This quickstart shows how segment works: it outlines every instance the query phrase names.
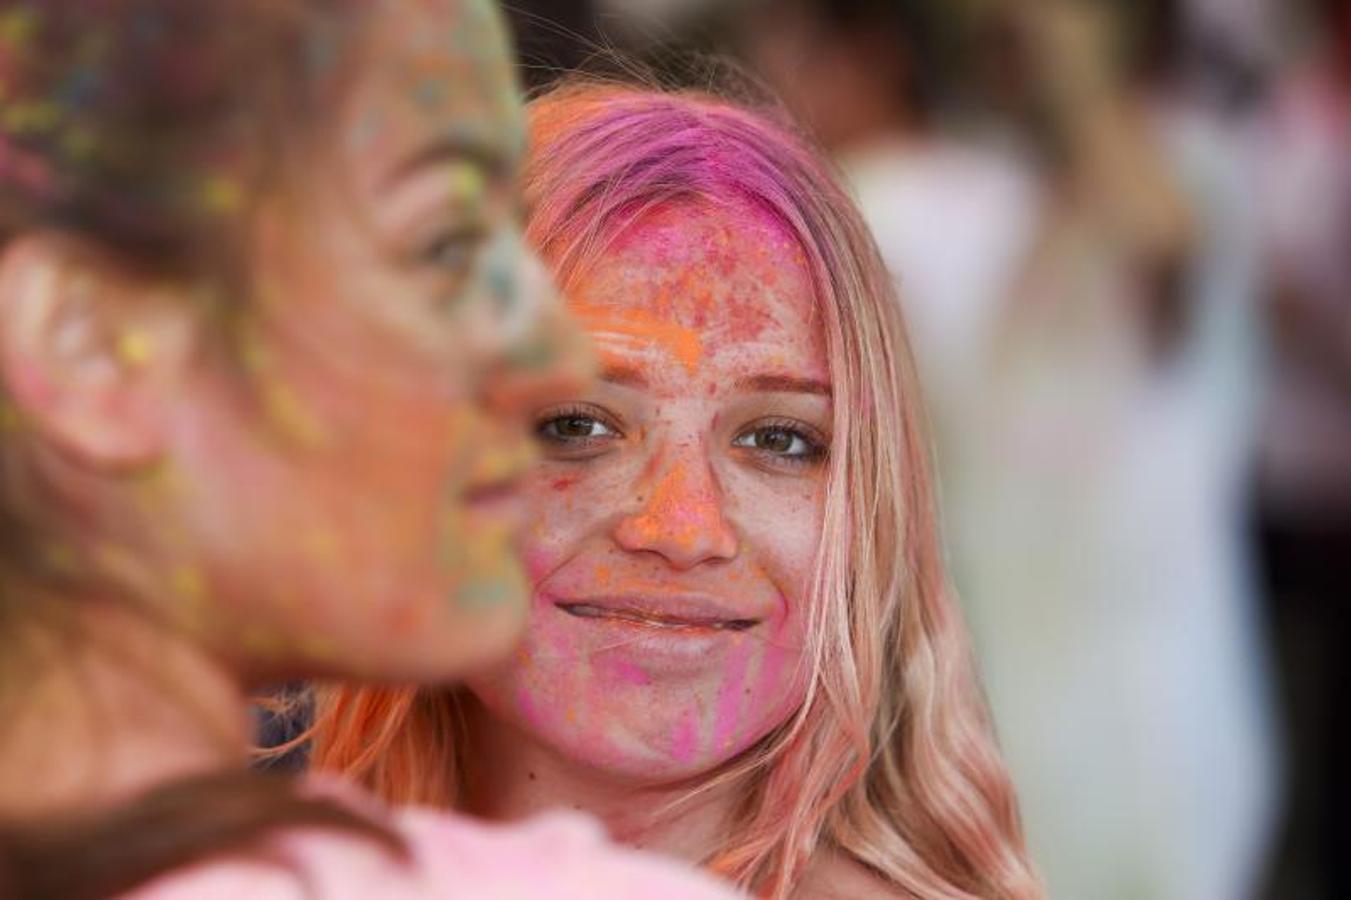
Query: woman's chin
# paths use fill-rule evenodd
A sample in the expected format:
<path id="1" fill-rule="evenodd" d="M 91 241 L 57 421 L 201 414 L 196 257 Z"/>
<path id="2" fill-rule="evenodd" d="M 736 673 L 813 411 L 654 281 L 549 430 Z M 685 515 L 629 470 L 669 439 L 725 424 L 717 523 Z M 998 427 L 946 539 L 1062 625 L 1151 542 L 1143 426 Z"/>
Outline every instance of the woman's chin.
<path id="1" fill-rule="evenodd" d="M 644 787 L 674 785 L 701 778 L 726 766 L 756 743 L 757 738 L 748 737 L 716 746 L 709 742 L 701 742 L 677 721 L 662 727 L 622 725 L 606 729 L 594 738 L 582 740 L 574 733 L 556 735 L 555 750 L 565 757 L 606 778 Z"/>

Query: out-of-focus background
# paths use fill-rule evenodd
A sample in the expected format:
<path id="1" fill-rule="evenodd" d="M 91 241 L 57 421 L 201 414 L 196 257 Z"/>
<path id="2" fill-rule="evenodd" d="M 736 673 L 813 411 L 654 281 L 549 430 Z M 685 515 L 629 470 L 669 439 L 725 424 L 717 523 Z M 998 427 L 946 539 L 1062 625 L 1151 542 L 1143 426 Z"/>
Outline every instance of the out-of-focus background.
<path id="1" fill-rule="evenodd" d="M 1057 900 L 1296 900 L 1351 897 L 1348 599 L 1351 568 L 1351 0 L 516 0 L 510 4 L 527 82 L 539 87 L 610 47 L 673 80 L 733 83 L 774 93 L 840 164 L 898 281 L 928 397 L 951 568 L 972 628 L 1000 738 L 1019 788 L 1032 850 Z M 702 53 L 733 59 L 736 67 L 690 62 Z"/>

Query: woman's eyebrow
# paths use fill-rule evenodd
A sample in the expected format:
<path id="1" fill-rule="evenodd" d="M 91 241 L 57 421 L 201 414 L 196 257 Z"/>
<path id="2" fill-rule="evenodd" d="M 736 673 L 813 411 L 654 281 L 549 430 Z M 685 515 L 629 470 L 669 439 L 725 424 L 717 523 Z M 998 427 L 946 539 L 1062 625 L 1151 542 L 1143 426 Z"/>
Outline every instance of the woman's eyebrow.
<path id="1" fill-rule="evenodd" d="M 739 379 L 734 386 L 739 391 L 752 392 L 799 393 L 815 394 L 828 397 L 832 395 L 831 385 L 818 380 L 778 374 L 760 374 Z"/>
<path id="2" fill-rule="evenodd" d="M 465 161 L 475 164 L 489 176 L 495 176 L 507 168 L 510 155 L 498 142 L 458 135 L 444 137 L 425 144 L 395 165 L 382 183 L 386 189 L 422 169 L 450 162 Z"/>

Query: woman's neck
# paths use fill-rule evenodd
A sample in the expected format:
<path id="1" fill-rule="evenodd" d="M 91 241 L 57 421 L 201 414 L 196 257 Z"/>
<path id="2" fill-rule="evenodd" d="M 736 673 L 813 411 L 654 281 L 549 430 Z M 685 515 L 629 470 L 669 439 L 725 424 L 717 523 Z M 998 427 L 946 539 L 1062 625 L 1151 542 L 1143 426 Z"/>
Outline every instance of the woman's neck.
<path id="1" fill-rule="evenodd" d="M 6 634 L 0 654 L 9 658 L 0 668 L 0 713 L 6 725 L 0 731 L 0 817 L 14 820 L 84 811 L 116 803 L 158 783 L 243 761 L 249 737 L 247 706 L 241 686 L 228 670 L 196 643 L 122 604 L 35 597 L 19 599 L 10 595 L 7 602 L 61 603 L 70 611 L 59 630 L 32 625 Z"/>
<path id="2" fill-rule="evenodd" d="M 627 846 L 653 851 L 698 864 L 708 859 L 721 846 L 735 798 L 727 789 L 670 807 L 690 792 L 688 787 L 643 785 L 631 779 L 616 777 L 560 756 L 517 728 L 489 715 L 475 700 L 465 702 L 470 747 L 464 807 L 467 812 L 495 821 L 515 821 L 551 810 L 565 809 L 582 812 L 599 819 L 612 839 Z"/>

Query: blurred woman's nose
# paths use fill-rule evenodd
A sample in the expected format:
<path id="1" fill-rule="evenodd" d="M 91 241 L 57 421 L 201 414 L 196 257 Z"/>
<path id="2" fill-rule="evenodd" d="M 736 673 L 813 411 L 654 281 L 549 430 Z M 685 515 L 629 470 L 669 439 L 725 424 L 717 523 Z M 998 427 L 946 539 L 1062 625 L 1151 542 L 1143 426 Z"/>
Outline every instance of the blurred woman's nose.
<path id="1" fill-rule="evenodd" d="M 638 486 L 637 506 L 617 522 L 612 537 L 620 547 L 630 552 L 652 552 L 677 569 L 689 569 L 705 562 L 733 559 L 739 550 L 737 536 L 724 514 L 721 491 L 706 458 L 701 451 L 673 454 L 647 483 Z"/>
<path id="2" fill-rule="evenodd" d="M 486 405 L 493 411 L 508 414 L 519 413 L 579 391 L 593 375 L 595 363 L 582 331 L 565 311 L 548 272 L 536 255 L 517 244 L 514 253 L 508 253 L 510 271 L 489 272 L 492 311 L 486 346 L 479 348 L 490 355 L 481 389 Z"/>

